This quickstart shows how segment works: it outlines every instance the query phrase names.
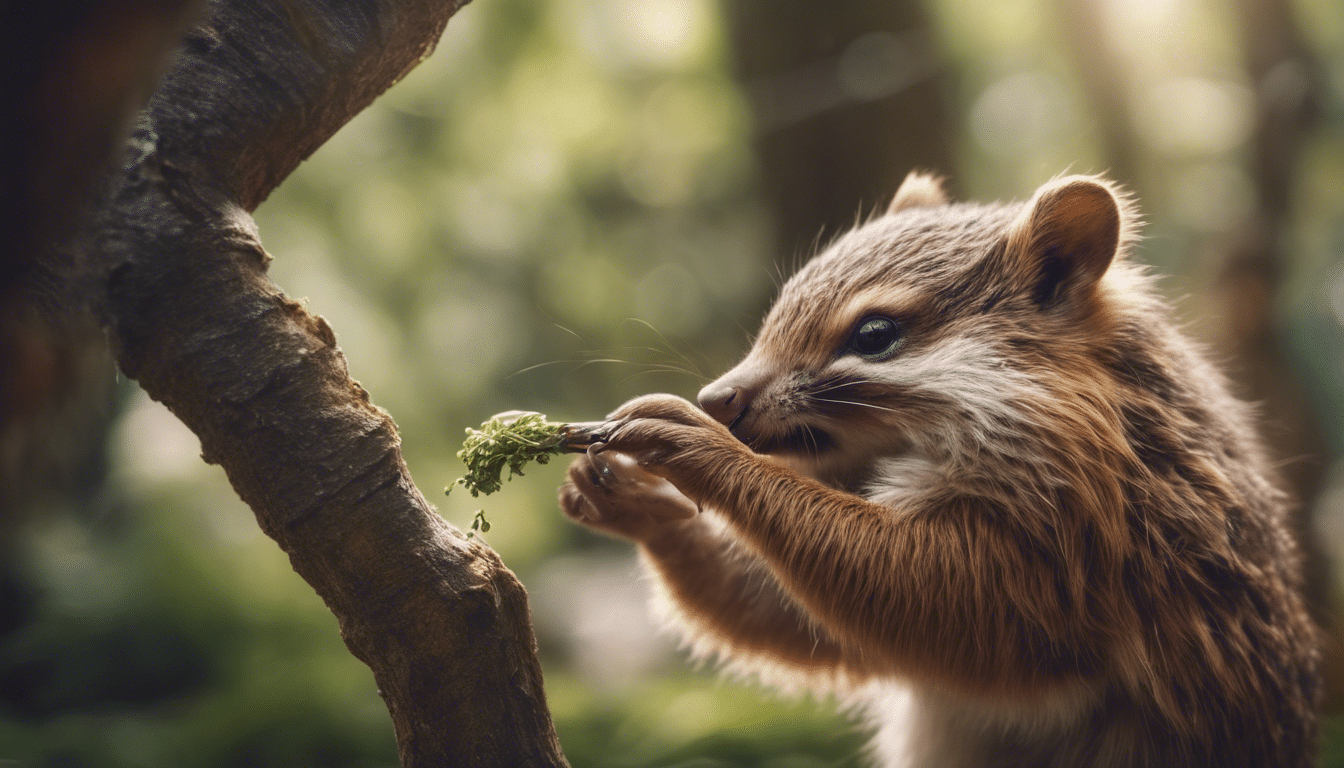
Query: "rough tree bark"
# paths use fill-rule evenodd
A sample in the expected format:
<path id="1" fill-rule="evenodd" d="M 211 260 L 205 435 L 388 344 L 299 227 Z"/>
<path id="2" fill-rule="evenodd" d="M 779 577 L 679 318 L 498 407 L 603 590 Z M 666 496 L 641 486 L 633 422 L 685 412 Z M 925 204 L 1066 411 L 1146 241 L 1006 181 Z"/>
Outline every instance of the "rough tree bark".
<path id="1" fill-rule="evenodd" d="M 96 305 L 122 369 L 199 435 L 205 460 L 221 465 L 238 493 L 337 617 L 349 650 L 370 666 L 392 717 L 403 766 L 565 766 L 546 706 L 524 590 L 494 553 L 441 520 L 415 487 L 402 460 L 395 424 L 349 375 L 330 326 L 282 293 L 266 276 L 267 256 L 249 213 L 299 164 L 343 124 L 427 56 L 462 0 L 215 0 L 186 38 L 137 125 L 121 182 L 95 229 L 86 262 Z"/>

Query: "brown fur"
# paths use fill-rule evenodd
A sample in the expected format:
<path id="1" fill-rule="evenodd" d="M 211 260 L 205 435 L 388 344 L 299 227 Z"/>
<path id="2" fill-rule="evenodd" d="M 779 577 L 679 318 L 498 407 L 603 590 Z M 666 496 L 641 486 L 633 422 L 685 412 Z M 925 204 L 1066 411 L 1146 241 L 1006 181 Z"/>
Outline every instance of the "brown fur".
<path id="1" fill-rule="evenodd" d="M 1273 486 L 1246 408 L 1173 324 L 1143 271 L 1128 259 L 1136 218 L 1127 199 L 1102 179 L 1075 176 L 1051 181 L 1025 205 L 948 204 L 932 177 L 911 175 L 885 215 L 840 238 L 785 285 L 747 359 L 700 393 L 704 411 L 665 394 L 637 399 L 617 410 L 612 438 L 575 462 L 560 498 L 567 514 L 593 527 L 637 540 L 666 597 L 666 610 L 696 651 L 782 684 L 826 687 L 861 707 L 876 727 L 875 756 L 888 766 L 1300 766 L 1313 763 L 1317 689 L 1315 636 L 1299 595 L 1298 552 L 1285 527 L 1285 499 Z M 870 318 L 890 318 L 900 330 L 892 346 L 873 358 L 860 355 L 857 329 Z"/>

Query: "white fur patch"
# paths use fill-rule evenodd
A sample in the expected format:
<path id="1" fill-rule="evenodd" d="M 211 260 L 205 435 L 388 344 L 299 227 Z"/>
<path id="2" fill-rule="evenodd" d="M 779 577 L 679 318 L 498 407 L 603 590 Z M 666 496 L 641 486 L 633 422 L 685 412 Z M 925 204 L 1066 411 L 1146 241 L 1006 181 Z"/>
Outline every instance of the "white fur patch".
<path id="1" fill-rule="evenodd" d="M 855 692 L 851 703 L 875 729 L 870 749 L 877 763 L 885 768 L 969 768 L 982 765 L 1005 734 L 1012 733 L 1019 739 L 1047 738 L 1076 726 L 1093 705 L 1097 694 L 1083 683 L 1067 685 L 1030 703 L 983 701 L 897 682 L 884 680 L 874 682 Z"/>
<path id="2" fill-rule="evenodd" d="M 945 340 L 912 354 L 902 354 L 881 363 L 868 363 L 856 359 L 851 365 L 853 374 L 903 387 L 937 393 L 972 417 L 971 422 L 958 424 L 961 434 L 947 436 L 975 446 L 993 442 L 992 435 L 1007 423 L 1017 422 L 1025 416 L 1021 404 L 1042 401 L 1047 395 L 1027 374 L 1015 368 L 987 342 L 966 336 L 960 336 Z"/>
<path id="3" fill-rule="evenodd" d="M 875 463 L 873 476 L 867 485 L 865 497 L 876 503 L 892 507 L 899 507 L 901 502 L 908 498 L 937 487 L 942 483 L 942 472 L 930 459 L 911 455 L 881 460 Z"/>

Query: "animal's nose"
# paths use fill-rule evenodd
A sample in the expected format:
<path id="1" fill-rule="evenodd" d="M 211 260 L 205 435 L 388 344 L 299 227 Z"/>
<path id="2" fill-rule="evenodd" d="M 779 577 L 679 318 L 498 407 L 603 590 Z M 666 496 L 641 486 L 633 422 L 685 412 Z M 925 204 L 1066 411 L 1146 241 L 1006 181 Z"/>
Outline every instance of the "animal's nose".
<path id="1" fill-rule="evenodd" d="M 749 402 L 749 398 L 740 387 L 732 384 L 727 384 L 716 381 L 703 388 L 698 395 L 698 401 L 701 407 L 712 417 L 721 423 L 729 426 L 745 410 Z"/>

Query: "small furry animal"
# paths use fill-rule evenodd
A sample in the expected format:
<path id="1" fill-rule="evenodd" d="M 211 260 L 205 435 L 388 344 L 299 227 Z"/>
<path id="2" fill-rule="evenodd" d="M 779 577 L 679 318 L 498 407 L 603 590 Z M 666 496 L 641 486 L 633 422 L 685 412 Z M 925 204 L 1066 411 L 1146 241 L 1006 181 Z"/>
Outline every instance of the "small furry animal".
<path id="1" fill-rule="evenodd" d="M 1128 257 L 1137 221 L 1129 199 L 1104 179 L 1072 175 L 1043 185 L 1029 202 L 1005 205 L 950 204 L 934 177 L 909 175 L 884 214 L 841 237 L 787 282 L 744 361 L 699 393 L 700 408 L 668 394 L 637 398 L 613 413 L 609 438 L 575 460 L 559 496 L 566 515 L 590 527 L 636 541 L 661 593 L 664 610 L 695 652 L 782 686 L 828 690 L 861 711 L 874 728 L 873 758 L 883 766 L 1141 766 L 1298 767 L 1314 762 L 1318 689 L 1316 635 L 1299 590 L 1299 553 L 1285 526 L 1286 499 L 1273 485 L 1246 406 L 1231 397 L 1224 380 L 1173 324 L 1148 275 Z"/>

